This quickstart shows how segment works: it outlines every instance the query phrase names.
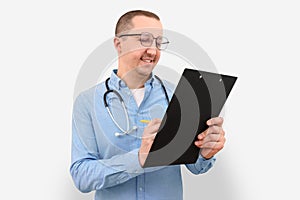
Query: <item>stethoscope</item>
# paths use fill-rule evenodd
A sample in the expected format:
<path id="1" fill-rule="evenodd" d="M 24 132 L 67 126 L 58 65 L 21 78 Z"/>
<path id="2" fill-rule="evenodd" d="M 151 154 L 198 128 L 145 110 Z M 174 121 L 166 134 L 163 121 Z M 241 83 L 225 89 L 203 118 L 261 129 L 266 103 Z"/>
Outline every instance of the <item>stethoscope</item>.
<path id="1" fill-rule="evenodd" d="M 129 134 L 137 129 L 137 126 L 133 126 L 130 130 L 129 120 L 129 116 L 123 99 L 119 93 L 115 90 L 109 88 L 108 83 L 110 79 L 111 78 L 107 78 L 105 82 L 106 87 L 107 91 L 104 94 L 103 99 L 104 105 L 110 117 L 114 123 L 121 131 L 121 133 L 119 132 L 115 132 L 115 136 L 117 137 Z M 109 108 L 106 98 L 109 93 L 113 93 L 117 96 L 120 101 L 126 117 L 126 130 L 121 127 L 117 122 L 113 116 Z M 165 87 L 162 81 L 158 76 L 154 75 L 155 77 L 160 83 L 163 90 L 168 104 L 169 104 L 169 98 Z"/>

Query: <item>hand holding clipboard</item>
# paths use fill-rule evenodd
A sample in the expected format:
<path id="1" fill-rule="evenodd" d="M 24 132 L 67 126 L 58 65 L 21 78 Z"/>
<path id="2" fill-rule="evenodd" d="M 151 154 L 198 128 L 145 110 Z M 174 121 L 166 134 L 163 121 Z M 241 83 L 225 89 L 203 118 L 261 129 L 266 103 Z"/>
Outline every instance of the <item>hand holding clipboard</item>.
<path id="1" fill-rule="evenodd" d="M 221 111 L 224 104 L 237 78 L 236 77 L 214 73 L 189 69 L 185 69 L 177 86 L 173 96 L 162 121 L 162 126 L 157 129 L 157 133 L 149 151 L 147 157 L 143 167 L 161 166 L 168 165 L 195 163 L 199 156 L 200 146 L 202 156 L 209 158 L 221 149 L 225 141 L 224 132 L 222 128 L 222 119 L 217 117 Z M 213 117 L 211 126 L 206 122 Z M 152 129 L 153 132 L 158 125 L 156 122 L 156 127 Z M 199 140 L 197 144 L 194 143 Z M 202 133 L 199 137 L 199 133 Z M 220 145 L 219 147 L 214 145 Z"/>

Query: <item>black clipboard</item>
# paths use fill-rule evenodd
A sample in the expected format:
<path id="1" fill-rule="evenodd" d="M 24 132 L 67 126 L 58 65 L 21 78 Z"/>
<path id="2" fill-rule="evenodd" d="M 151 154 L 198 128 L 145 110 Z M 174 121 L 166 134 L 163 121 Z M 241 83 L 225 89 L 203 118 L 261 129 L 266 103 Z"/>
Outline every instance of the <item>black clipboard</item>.
<path id="1" fill-rule="evenodd" d="M 237 79 L 237 77 L 215 73 L 185 68 L 176 88 L 162 121 L 161 125 L 150 150 L 143 167 L 165 166 L 169 165 L 186 164 L 195 163 L 198 158 L 200 149 L 194 145 L 197 135 L 207 129 L 206 121 L 211 118 L 219 115 Z"/>

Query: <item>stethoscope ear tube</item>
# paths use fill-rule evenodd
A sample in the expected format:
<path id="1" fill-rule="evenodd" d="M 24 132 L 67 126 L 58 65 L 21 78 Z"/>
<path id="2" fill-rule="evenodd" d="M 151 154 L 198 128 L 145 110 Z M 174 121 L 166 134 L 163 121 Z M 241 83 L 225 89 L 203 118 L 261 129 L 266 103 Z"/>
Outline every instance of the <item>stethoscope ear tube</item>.
<path id="1" fill-rule="evenodd" d="M 160 82 L 165 95 L 167 102 L 168 104 L 170 102 L 169 99 L 167 92 L 162 80 L 158 77 L 159 76 L 154 75 L 156 79 Z"/>
<path id="2" fill-rule="evenodd" d="M 121 96 L 116 90 L 110 90 L 112 89 L 108 90 L 104 93 L 103 99 L 104 103 L 104 104 L 107 109 L 108 105 L 108 104 L 106 100 L 107 95 L 112 92 L 117 95 L 119 99 L 121 102 L 122 103 L 124 104 L 123 98 Z"/>

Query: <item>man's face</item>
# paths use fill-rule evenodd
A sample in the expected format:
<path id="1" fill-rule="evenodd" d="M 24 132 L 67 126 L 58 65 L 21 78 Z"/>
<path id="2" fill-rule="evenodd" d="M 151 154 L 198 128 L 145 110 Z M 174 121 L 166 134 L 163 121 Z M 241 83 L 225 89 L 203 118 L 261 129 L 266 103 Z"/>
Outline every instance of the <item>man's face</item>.
<path id="1" fill-rule="evenodd" d="M 119 46 L 116 46 L 119 52 L 119 70 L 121 70 L 123 75 L 127 75 L 125 74 L 131 72 L 137 73 L 137 75 L 145 76 L 149 76 L 152 71 L 159 60 L 160 56 L 160 50 L 156 46 L 156 41 L 154 38 L 152 45 L 148 47 L 143 46 L 141 43 L 141 36 L 126 36 L 124 37 L 118 38 L 119 42 Z M 132 19 L 133 28 L 125 33 L 123 34 L 140 34 L 143 32 L 151 33 L 155 38 L 162 35 L 162 24 L 156 19 L 143 16 L 137 16 Z"/>

